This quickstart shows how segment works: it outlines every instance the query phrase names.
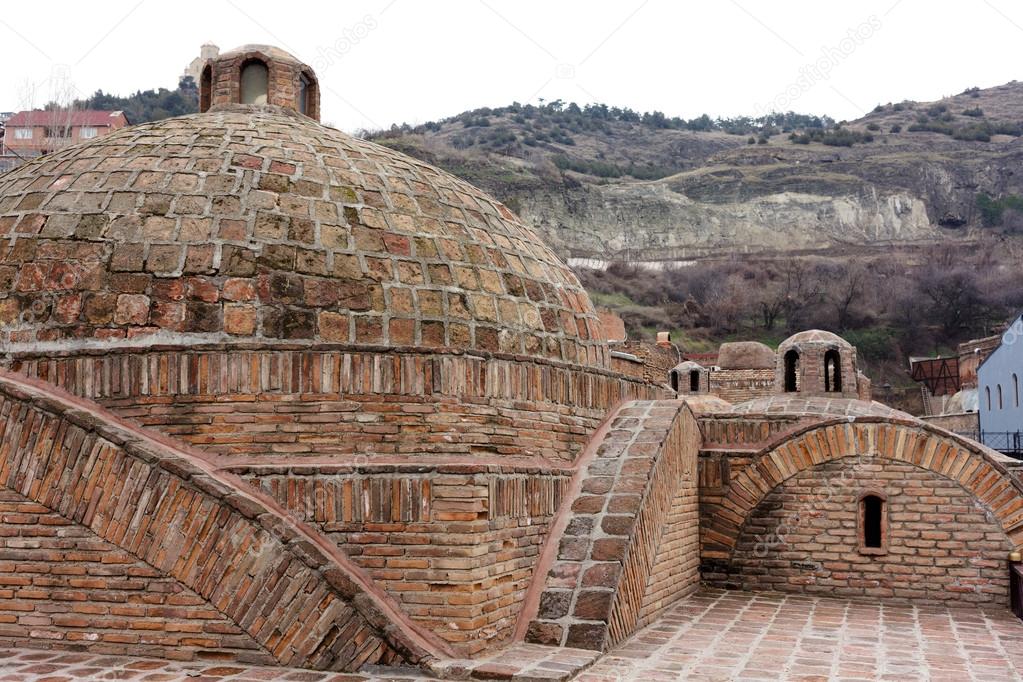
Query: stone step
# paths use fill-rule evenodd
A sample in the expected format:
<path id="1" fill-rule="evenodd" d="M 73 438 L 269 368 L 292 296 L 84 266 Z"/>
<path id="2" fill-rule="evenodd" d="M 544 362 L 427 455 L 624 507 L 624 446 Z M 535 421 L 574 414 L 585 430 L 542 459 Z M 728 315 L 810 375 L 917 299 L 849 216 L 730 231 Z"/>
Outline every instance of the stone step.
<path id="1" fill-rule="evenodd" d="M 507 680 L 515 682 L 559 682 L 571 679 L 594 663 L 600 654 L 596 651 L 564 647 L 556 647 L 524 643 L 517 643 L 488 656 L 477 659 L 452 659 L 436 662 L 431 667 L 432 674 L 441 679 L 456 680 Z"/>

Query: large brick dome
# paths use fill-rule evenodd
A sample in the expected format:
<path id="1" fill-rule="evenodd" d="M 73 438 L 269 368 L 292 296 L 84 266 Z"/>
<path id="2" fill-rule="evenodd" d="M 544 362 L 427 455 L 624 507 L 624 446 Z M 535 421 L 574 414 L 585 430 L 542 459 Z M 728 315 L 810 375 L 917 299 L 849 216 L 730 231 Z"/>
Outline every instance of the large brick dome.
<path id="1" fill-rule="evenodd" d="M 424 163 L 322 125 L 285 107 L 214 103 L 211 111 L 137 126 L 40 158 L 0 177 L 0 342 L 9 350 L 133 346 L 190 346 L 206 343 L 333 343 L 373 346 L 451 348 L 530 356 L 604 367 L 608 356 L 592 305 L 575 276 L 534 233 L 501 204 L 465 182 Z"/>

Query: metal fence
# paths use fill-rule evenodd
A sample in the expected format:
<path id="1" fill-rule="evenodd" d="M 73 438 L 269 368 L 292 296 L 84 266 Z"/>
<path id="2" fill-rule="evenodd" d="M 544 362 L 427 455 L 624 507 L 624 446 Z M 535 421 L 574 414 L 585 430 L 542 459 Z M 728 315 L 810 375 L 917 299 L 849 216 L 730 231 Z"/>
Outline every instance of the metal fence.
<path id="1" fill-rule="evenodd" d="M 988 447 L 1018 459 L 1023 459 L 1023 431 L 1007 432 L 985 431 L 980 431 L 978 440 Z"/>

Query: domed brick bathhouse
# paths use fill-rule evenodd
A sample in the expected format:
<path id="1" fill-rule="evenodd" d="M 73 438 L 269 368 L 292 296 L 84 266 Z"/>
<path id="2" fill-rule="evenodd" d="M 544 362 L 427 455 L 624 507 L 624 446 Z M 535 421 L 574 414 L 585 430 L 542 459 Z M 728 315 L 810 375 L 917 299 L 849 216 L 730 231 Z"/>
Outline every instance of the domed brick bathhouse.
<path id="1" fill-rule="evenodd" d="M 698 367 L 699 381 L 647 381 L 624 372 L 578 279 L 530 228 L 492 197 L 432 166 L 318 124 L 318 82 L 311 69 L 277 48 L 252 45 L 216 56 L 202 71 L 200 113 L 132 127 L 37 159 L 0 177 L 0 619 L 0 646 L 351 671 L 374 665 L 416 666 L 453 676 L 506 651 L 583 664 L 593 659 L 562 649 L 608 651 L 704 583 L 726 587 L 930 602 L 1007 603 L 1006 554 L 1023 543 L 1023 499 L 1015 461 L 872 401 L 851 345 L 823 331 L 799 334 L 779 349 L 735 347 L 730 368 Z M 783 541 L 765 542 L 796 515 L 806 521 Z M 727 371 L 727 396 L 714 393 L 717 371 Z M 847 483 L 822 503 L 820 496 L 838 477 Z"/>

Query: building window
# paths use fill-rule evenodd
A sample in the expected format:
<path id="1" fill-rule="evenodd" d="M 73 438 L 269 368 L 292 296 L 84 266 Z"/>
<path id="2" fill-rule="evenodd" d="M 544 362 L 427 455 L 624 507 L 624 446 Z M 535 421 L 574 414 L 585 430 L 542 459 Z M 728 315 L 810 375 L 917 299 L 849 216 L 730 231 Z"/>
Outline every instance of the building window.
<path id="1" fill-rule="evenodd" d="M 79 139 L 89 139 L 97 137 L 97 128 L 93 127 L 82 127 L 79 132 Z"/>
<path id="2" fill-rule="evenodd" d="M 51 139 L 60 138 L 71 138 L 71 130 L 70 126 L 48 126 L 44 128 L 44 136 Z"/>
<path id="3" fill-rule="evenodd" d="M 211 67 L 208 63 L 201 72 L 199 93 L 200 101 L 199 108 L 200 112 L 205 112 L 211 107 L 212 82 L 212 71 Z"/>
<path id="4" fill-rule="evenodd" d="M 1014 405 L 1017 409 L 1020 405 L 1019 384 L 1018 377 L 1014 372 L 1013 376 L 1014 398 Z"/>
<path id="5" fill-rule="evenodd" d="M 246 62 L 241 66 L 240 81 L 240 104 L 264 105 L 268 103 L 269 74 L 267 65 L 261 60 L 252 59 Z"/>
<path id="6" fill-rule="evenodd" d="M 689 375 L 690 383 L 690 392 L 694 393 L 699 392 L 700 388 L 700 371 L 695 369 L 690 371 Z"/>
<path id="7" fill-rule="evenodd" d="M 870 491 L 861 495 L 859 501 L 859 541 L 861 554 L 885 554 L 887 541 L 886 499 L 882 493 Z"/>
<path id="8" fill-rule="evenodd" d="M 784 388 L 785 392 L 796 392 L 798 388 L 799 353 L 793 349 L 785 353 L 784 360 Z"/>
<path id="9" fill-rule="evenodd" d="M 1001 410 L 1003 409 L 1003 393 L 1002 388 L 999 383 L 997 386 L 997 395 L 998 409 Z"/>
<path id="10" fill-rule="evenodd" d="M 671 388 L 677 393 L 679 390 L 679 373 L 674 370 L 670 372 L 670 380 Z"/>
<path id="11" fill-rule="evenodd" d="M 13 129 L 14 135 L 14 139 L 24 140 L 25 139 L 33 139 L 33 128 L 18 127 Z"/>
<path id="12" fill-rule="evenodd" d="M 825 392 L 842 392 L 841 361 L 839 352 L 833 348 L 825 352 L 824 361 L 824 370 Z"/>
<path id="13" fill-rule="evenodd" d="M 988 411 L 992 411 L 992 406 L 991 393 L 990 386 L 985 386 L 985 393 L 987 409 Z"/>

